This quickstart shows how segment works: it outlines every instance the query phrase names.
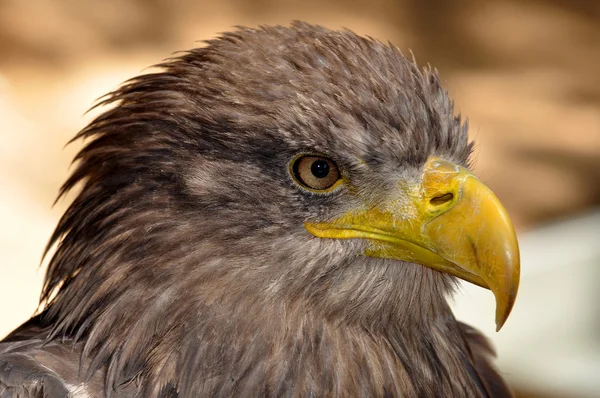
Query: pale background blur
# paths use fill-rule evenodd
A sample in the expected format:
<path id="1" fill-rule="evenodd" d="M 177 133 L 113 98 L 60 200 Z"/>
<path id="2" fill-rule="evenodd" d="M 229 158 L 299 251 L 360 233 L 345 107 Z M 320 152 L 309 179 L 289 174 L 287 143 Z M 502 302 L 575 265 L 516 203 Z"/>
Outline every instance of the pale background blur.
<path id="1" fill-rule="evenodd" d="M 600 211 L 600 166 L 600 2 L 547 0 L 447 1 L 396 0 L 292 1 L 259 0 L 193 1 L 0 0 L 0 338 L 26 319 L 35 311 L 44 271 L 38 267 L 43 248 L 70 197 L 51 207 L 80 142 L 64 147 L 67 141 L 98 112 L 84 113 L 98 97 L 175 52 L 202 45 L 198 40 L 208 39 L 237 25 L 282 24 L 298 19 L 334 28 L 345 27 L 395 44 L 406 52 L 412 50 L 420 64 L 436 66 L 457 105 L 457 110 L 470 118 L 471 136 L 477 139 L 476 173 L 498 194 L 514 220 L 521 240 L 523 276 L 520 293 L 513 314 L 500 334 L 493 331 L 494 302 L 491 293 L 469 286 L 456 299 L 457 315 L 491 335 L 500 353 L 499 366 L 522 397 L 600 397 Z"/>

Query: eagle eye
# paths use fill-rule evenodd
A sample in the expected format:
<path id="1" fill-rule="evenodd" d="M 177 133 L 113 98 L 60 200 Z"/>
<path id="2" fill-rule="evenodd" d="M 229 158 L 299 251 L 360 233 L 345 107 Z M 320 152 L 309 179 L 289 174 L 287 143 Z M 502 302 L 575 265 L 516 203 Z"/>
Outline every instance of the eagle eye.
<path id="1" fill-rule="evenodd" d="M 292 163 L 291 171 L 296 182 L 308 189 L 322 191 L 332 188 L 340 178 L 340 173 L 338 167 L 332 160 L 322 156 L 314 155 L 303 155 L 296 158 Z"/>

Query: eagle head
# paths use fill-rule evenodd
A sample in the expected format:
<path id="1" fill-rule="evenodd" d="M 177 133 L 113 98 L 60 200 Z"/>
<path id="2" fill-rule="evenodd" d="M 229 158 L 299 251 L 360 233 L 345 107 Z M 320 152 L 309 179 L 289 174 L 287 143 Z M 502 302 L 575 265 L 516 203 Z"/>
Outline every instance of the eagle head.
<path id="1" fill-rule="evenodd" d="M 350 33 L 297 23 L 290 27 L 242 28 L 160 64 L 160 70 L 131 79 L 100 102 L 110 107 L 77 135 L 87 143 L 77 156 L 77 167 L 62 189 L 62 194 L 79 184 L 81 189 L 59 223 L 49 245 L 58 245 L 49 264 L 43 295 L 47 307 L 42 318 L 55 335 L 81 343 L 89 374 L 104 366 L 112 386 L 133 379 L 151 380 L 149 392 L 172 386 L 176 391 L 217 392 L 235 383 L 234 391 L 288 391 L 291 375 L 306 380 L 328 374 L 327 367 L 367 369 L 385 379 L 387 363 L 405 369 L 404 377 L 424 373 L 412 360 L 448 362 L 460 356 L 442 347 L 444 332 L 459 340 L 446 299 L 457 278 L 488 288 L 496 295 L 498 328 L 506 321 L 516 296 L 519 272 L 518 246 L 510 221 L 495 195 L 468 170 L 472 144 L 435 70 L 421 69 L 394 47 Z M 395 391 L 384 382 L 371 384 L 375 392 Z M 260 378 L 259 389 L 244 389 Z M 323 384 L 332 387 L 337 381 L 325 377 Z M 389 385 L 410 385 L 399 378 Z"/>

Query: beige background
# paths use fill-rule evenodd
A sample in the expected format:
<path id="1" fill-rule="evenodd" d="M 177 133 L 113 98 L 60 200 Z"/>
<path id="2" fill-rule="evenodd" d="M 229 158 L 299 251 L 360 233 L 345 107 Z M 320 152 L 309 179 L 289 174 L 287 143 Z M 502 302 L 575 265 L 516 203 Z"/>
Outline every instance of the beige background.
<path id="1" fill-rule="evenodd" d="M 52 208 L 57 191 L 69 172 L 69 163 L 82 143 L 64 144 L 98 112 L 83 115 L 96 98 L 175 52 L 203 44 L 197 41 L 209 38 L 236 25 L 286 24 L 295 18 L 333 28 L 345 27 L 398 45 L 403 51 L 413 50 L 419 63 L 436 65 L 459 110 L 470 119 L 472 137 L 477 140 L 476 173 L 494 189 L 511 214 L 520 232 L 536 230 L 540 225 L 574 216 L 600 204 L 600 1 L 525 0 L 467 1 L 372 0 L 320 1 L 231 0 L 210 2 L 185 0 L 174 1 L 6 0 L 0 3 L 0 337 L 34 313 L 44 273 L 38 266 L 46 242 L 69 199 L 60 201 Z"/>

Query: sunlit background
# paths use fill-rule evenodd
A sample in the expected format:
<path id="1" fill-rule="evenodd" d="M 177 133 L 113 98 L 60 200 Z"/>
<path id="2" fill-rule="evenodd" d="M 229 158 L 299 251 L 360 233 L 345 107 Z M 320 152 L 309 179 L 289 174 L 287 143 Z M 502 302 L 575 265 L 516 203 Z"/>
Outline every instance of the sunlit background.
<path id="1" fill-rule="evenodd" d="M 52 204 L 69 171 L 69 163 L 82 143 L 64 144 L 98 112 L 83 115 L 98 97 L 176 51 L 203 45 L 201 41 L 237 25 L 284 24 L 299 19 L 333 28 L 346 28 L 383 40 L 389 40 L 406 52 L 412 50 L 420 64 L 436 65 L 460 112 L 469 117 L 472 137 L 477 140 L 476 173 L 499 195 L 517 226 L 522 249 L 522 284 L 514 312 L 500 333 L 494 333 L 492 293 L 468 286 L 455 298 L 456 315 L 481 329 L 494 340 L 499 353 L 498 365 L 521 397 L 600 397 L 600 1 L 523 0 L 476 1 L 416 0 L 311 0 L 283 1 L 269 0 L 205 1 L 177 0 L 100 1 L 84 0 L 43 1 L 1 0 L 0 11 L 0 338 L 29 317 L 36 309 L 44 271 L 38 267 L 46 241 L 71 198 Z"/>

